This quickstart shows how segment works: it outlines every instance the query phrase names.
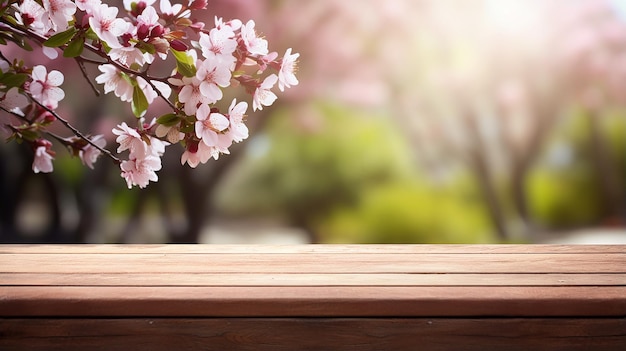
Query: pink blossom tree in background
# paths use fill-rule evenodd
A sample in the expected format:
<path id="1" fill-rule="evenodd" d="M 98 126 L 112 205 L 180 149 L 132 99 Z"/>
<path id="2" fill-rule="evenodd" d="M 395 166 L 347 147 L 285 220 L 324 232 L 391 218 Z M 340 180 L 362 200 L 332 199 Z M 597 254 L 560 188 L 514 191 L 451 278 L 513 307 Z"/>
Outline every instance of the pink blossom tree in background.
<path id="1" fill-rule="evenodd" d="M 293 41 L 309 43 L 302 51 L 315 74 L 307 78 L 307 92 L 359 108 L 386 110 L 406 133 L 422 165 L 437 179 L 465 167 L 472 173 L 500 240 L 531 240 L 542 232 L 529 207 L 529 177 L 558 127 L 571 119 L 573 108 L 580 107 L 600 115 L 623 108 L 624 56 L 626 27 L 613 1 L 411 1 L 326 1 L 309 2 L 276 2 L 274 10 L 282 20 L 278 25 Z M 599 128 L 595 117 L 590 128 L 599 192 L 604 193 L 608 210 L 603 214 L 623 222 L 626 215 L 623 179 L 619 179 L 618 163 L 606 144 L 607 138 Z"/>

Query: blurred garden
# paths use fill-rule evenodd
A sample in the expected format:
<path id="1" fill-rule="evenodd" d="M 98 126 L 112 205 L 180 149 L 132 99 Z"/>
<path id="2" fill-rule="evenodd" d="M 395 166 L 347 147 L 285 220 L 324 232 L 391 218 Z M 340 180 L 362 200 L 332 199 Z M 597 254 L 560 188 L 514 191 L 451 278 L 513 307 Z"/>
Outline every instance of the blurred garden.
<path id="1" fill-rule="evenodd" d="M 283 94 L 277 103 L 247 116 L 250 138 L 231 147 L 231 153 L 193 169 L 179 165 L 183 149 L 173 145 L 164 158 L 158 181 L 144 189 L 127 189 L 115 164 L 102 157 L 91 171 L 68 153 L 57 152 L 54 173 L 32 174 L 32 151 L 14 143 L 0 143 L 0 242 L 187 243 L 204 242 L 339 243 L 542 243 L 584 230 L 607 230 L 626 240 L 626 1 L 592 0 L 210 0 L 205 21 L 212 24 L 212 17 L 254 19 L 261 34 L 281 53 L 290 47 L 299 54 L 297 75 L 299 84 Z M 76 125 L 93 130 L 110 130 L 115 124 L 133 117 L 112 95 L 96 97 L 79 72 L 65 80 L 66 99 L 58 107 Z M 157 102 L 149 107 L 147 116 L 157 117 L 165 107 Z M 48 65 L 76 65 L 72 62 L 51 61 Z M 107 148 L 114 148 L 115 138 L 107 140 Z"/>

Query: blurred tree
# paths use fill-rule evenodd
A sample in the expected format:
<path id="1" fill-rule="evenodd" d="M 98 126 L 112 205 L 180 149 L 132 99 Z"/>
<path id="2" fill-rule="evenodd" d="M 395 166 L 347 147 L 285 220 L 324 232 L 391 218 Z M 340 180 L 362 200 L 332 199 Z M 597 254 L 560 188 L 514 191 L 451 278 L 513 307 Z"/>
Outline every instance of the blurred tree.
<path id="1" fill-rule="evenodd" d="M 234 170 L 229 184 L 224 186 L 221 201 L 225 210 L 240 215 L 260 213 L 283 214 L 291 224 L 304 228 L 310 233 L 312 242 L 317 242 L 316 229 L 317 223 L 341 205 L 354 204 L 365 189 L 408 175 L 411 161 L 400 136 L 383 116 L 335 105 L 319 105 L 315 107 L 300 110 L 305 112 L 286 118 L 291 112 L 285 110 L 273 117 L 265 136 L 257 137 L 257 148 L 260 137 L 268 143 L 266 150 L 259 155 L 248 157 L 250 163 Z M 254 141 L 250 147 L 255 148 Z"/>

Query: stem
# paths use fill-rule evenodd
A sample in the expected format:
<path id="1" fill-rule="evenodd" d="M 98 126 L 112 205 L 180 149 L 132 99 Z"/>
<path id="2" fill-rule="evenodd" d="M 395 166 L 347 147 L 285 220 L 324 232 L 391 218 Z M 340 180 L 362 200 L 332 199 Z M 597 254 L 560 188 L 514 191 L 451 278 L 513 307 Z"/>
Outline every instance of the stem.
<path id="1" fill-rule="evenodd" d="M 82 74 L 85 79 L 89 84 L 97 97 L 101 96 L 100 92 L 95 85 L 89 78 L 87 74 L 86 69 L 84 65 L 84 61 L 83 61 L 77 57 L 75 60 L 77 63 L 80 69 Z"/>
<path id="2" fill-rule="evenodd" d="M 112 159 L 115 163 L 120 164 L 121 160 L 110 152 L 110 151 L 106 149 L 101 147 L 94 143 L 87 137 L 74 127 L 66 120 L 64 119 L 54 111 L 39 102 L 31 97 L 31 98 L 36 104 L 50 113 L 75 135 L 77 137 L 85 141 L 97 149 L 102 153 L 106 155 Z"/>
<path id="3" fill-rule="evenodd" d="M 54 115 L 56 119 L 57 119 L 69 129 L 73 132 L 75 136 L 85 141 L 97 149 L 102 153 L 106 155 L 112 159 L 116 164 L 120 164 L 121 160 L 110 152 L 110 151 L 99 146 L 94 143 L 74 127 L 67 121 L 59 116 L 57 113 L 35 100 L 31 98 L 37 105 L 43 108 L 50 113 Z M 26 117 L 9 110 L 2 106 L 0 106 L 0 109 L 30 124 L 31 123 Z M 65 139 L 51 132 L 43 130 L 45 133 L 65 145 L 69 144 Z M 19 132 L 18 128 L 8 124 L 4 124 L 15 132 Z"/>

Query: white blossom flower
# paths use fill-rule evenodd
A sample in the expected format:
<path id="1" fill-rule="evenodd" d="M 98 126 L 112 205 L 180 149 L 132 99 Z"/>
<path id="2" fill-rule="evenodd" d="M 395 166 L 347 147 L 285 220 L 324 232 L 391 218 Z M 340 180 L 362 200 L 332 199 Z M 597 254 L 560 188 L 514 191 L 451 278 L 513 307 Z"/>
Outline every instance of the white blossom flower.
<path id="1" fill-rule="evenodd" d="M 119 46 L 121 47 L 112 48 L 108 54 L 111 59 L 117 62 L 126 67 L 130 68 L 133 63 L 135 63 L 142 66 L 146 63 L 152 63 L 154 56 L 149 54 L 147 55 L 143 53 L 140 49 L 134 46 Z"/>
<path id="2" fill-rule="evenodd" d="M 278 84 L 280 91 L 284 91 L 284 88 L 288 88 L 299 83 L 294 73 L 296 66 L 296 61 L 299 56 L 299 53 L 291 54 L 292 49 L 288 47 L 282 60 L 282 62 L 278 76 Z"/>
<path id="3" fill-rule="evenodd" d="M 33 68 L 31 75 L 33 81 L 31 83 L 29 89 L 30 93 L 34 99 L 38 101 L 42 104 L 52 109 L 56 109 L 58 106 L 58 102 L 65 97 L 64 91 L 59 86 L 64 82 L 64 76 L 60 71 L 53 70 L 48 73 L 45 66 L 41 65 L 38 65 Z"/>
<path id="4" fill-rule="evenodd" d="M 120 164 L 121 176 L 126 180 L 128 188 L 131 189 L 134 184 L 141 188 L 145 188 L 150 181 L 156 182 L 158 179 L 156 172 L 161 169 L 161 161 L 159 157 L 151 155 L 149 155 L 143 158 L 134 158 L 124 161 Z"/>
<path id="5" fill-rule="evenodd" d="M 254 111 L 263 109 L 263 106 L 269 106 L 273 104 L 277 97 L 271 90 L 274 86 L 278 80 L 277 74 L 272 74 L 266 78 L 257 88 L 254 93 L 253 98 L 253 109 Z"/>
<path id="6" fill-rule="evenodd" d="M 239 142 L 243 140 L 248 138 L 249 132 L 247 127 L 243 121 L 245 113 L 248 107 L 247 102 L 243 101 L 238 103 L 234 98 L 229 108 L 229 112 L 228 116 L 230 123 L 229 129 L 229 133 L 231 137 L 234 142 Z"/>
<path id="7" fill-rule="evenodd" d="M 118 11 L 118 7 L 110 7 L 105 4 L 101 4 L 92 14 L 89 20 L 90 26 L 94 33 L 111 48 L 118 48 L 122 46 L 120 43 L 118 38 L 128 31 L 131 24 L 120 18 L 116 18 Z"/>
<path id="8" fill-rule="evenodd" d="M 53 166 L 52 162 L 54 154 L 50 149 L 52 145 L 49 141 L 45 140 L 36 140 L 37 145 L 32 165 L 33 173 L 49 173 L 53 171 Z"/>
<path id="9" fill-rule="evenodd" d="M 173 6 L 169 0 L 160 0 L 159 6 L 160 12 L 164 15 L 169 16 L 173 16 L 179 14 L 179 13 L 182 9 L 182 4 L 174 4 Z M 185 15 L 182 17 L 189 17 L 190 14 L 188 10 Z"/>
<path id="10" fill-rule="evenodd" d="M 199 42 L 202 51 L 202 55 L 208 60 L 217 61 L 221 65 L 225 65 L 229 67 L 237 60 L 233 55 L 237 47 L 237 42 L 233 38 L 235 34 L 229 26 L 223 26 L 220 28 L 214 28 L 210 30 L 208 35 L 201 32 Z"/>
<path id="11" fill-rule="evenodd" d="M 129 102 L 132 101 L 133 93 L 133 87 L 131 83 L 124 75 L 124 73 L 119 70 L 114 66 L 110 64 L 104 64 L 97 67 L 103 73 L 95 78 L 96 82 L 100 84 L 104 84 L 104 89 L 105 93 L 112 92 L 123 101 Z"/>
<path id="12" fill-rule="evenodd" d="M 101 154 L 101 151 L 97 148 L 90 144 L 85 145 L 79 152 L 79 156 L 83 164 L 89 168 L 93 169 L 93 165 Z M 103 135 L 97 135 L 90 139 L 93 143 L 101 148 L 104 148 L 106 144 L 106 140 L 105 140 Z"/>
<path id="13" fill-rule="evenodd" d="M 34 0 L 25 0 L 17 7 L 16 16 L 17 22 L 20 24 L 30 28 L 38 34 L 46 34 L 52 27 L 52 23 L 46 13 L 46 10 L 38 3 Z"/>
<path id="14" fill-rule="evenodd" d="M 229 120 L 224 115 L 214 112 L 212 114 L 210 106 L 206 104 L 203 104 L 198 108 L 196 116 L 197 120 L 195 123 L 195 132 L 197 137 L 208 146 L 216 146 L 218 143 L 218 133 L 219 133 L 225 130 L 229 127 Z"/>
<path id="15" fill-rule="evenodd" d="M 206 103 L 210 103 L 206 97 L 201 93 L 200 88 L 202 81 L 195 77 L 183 77 L 182 80 L 175 79 L 171 79 L 170 82 L 175 85 L 182 86 L 182 87 L 178 95 L 179 102 L 184 103 L 184 112 L 188 115 L 194 115 L 196 112 L 199 104 Z"/>
<path id="16" fill-rule="evenodd" d="M 96 9 L 102 4 L 100 0 L 74 0 L 75 4 L 79 10 L 84 11 L 88 14 L 89 14 L 93 13 L 94 9 Z"/>
<path id="17" fill-rule="evenodd" d="M 241 27 L 241 36 L 246 48 L 251 55 L 268 55 L 268 44 L 266 40 L 257 36 L 255 29 L 254 30 L 255 24 L 254 20 L 249 20 L 246 24 Z"/>
<path id="18" fill-rule="evenodd" d="M 125 150 L 129 150 L 131 157 L 137 158 L 141 158 L 149 154 L 148 144 L 144 141 L 138 131 L 134 128 L 130 127 L 124 122 L 116 127 L 120 129 L 113 128 L 112 133 L 118 136 L 115 141 L 120 144 L 117 150 L 118 154 Z"/>
<path id="19" fill-rule="evenodd" d="M 76 11 L 76 5 L 73 1 L 69 0 L 43 0 L 43 6 L 46 12 L 52 23 L 52 29 L 57 32 L 64 31 L 68 28 L 68 22 L 72 20 L 73 16 Z"/>
<path id="20" fill-rule="evenodd" d="M 198 59 L 197 66 L 196 78 L 201 81 L 200 87 L 200 91 L 206 98 L 209 104 L 219 101 L 224 96 L 220 88 L 221 87 L 226 87 L 230 85 L 231 73 L 228 66 L 221 65 L 215 60 L 210 60 L 208 59 L 203 61 Z"/>

